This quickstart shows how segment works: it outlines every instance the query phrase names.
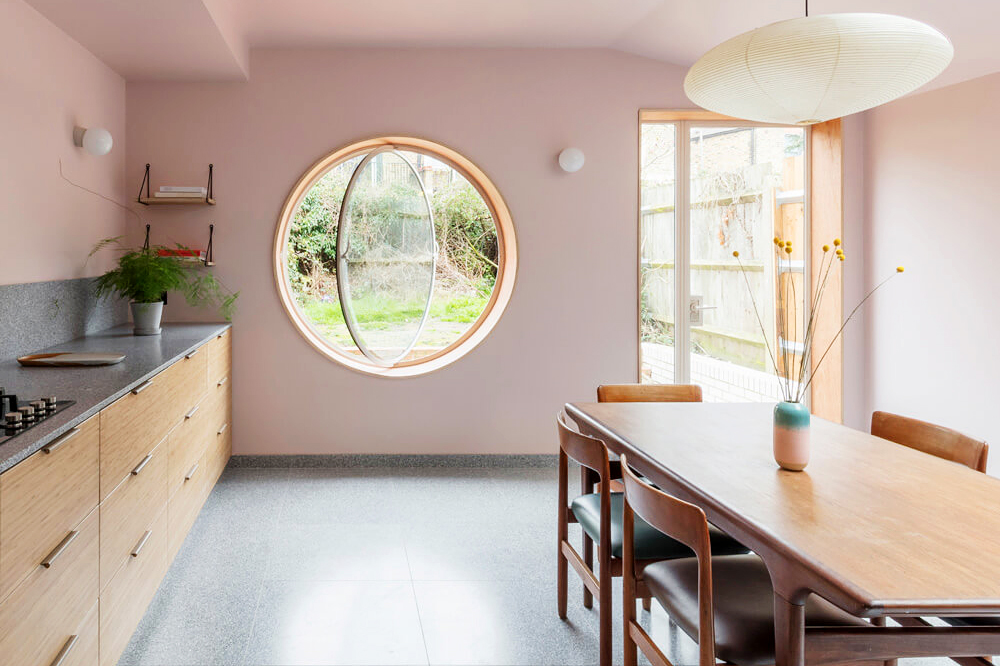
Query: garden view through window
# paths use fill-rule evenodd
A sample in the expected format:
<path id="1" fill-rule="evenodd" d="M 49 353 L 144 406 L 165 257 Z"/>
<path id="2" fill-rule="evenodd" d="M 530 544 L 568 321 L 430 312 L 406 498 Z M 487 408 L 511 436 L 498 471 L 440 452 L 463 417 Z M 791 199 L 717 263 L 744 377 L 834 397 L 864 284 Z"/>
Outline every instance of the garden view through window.
<path id="1" fill-rule="evenodd" d="M 806 130 L 798 127 L 739 126 L 723 122 L 678 121 L 641 123 L 640 261 L 640 376 L 646 383 L 695 383 L 701 385 L 707 401 L 769 401 L 781 399 L 768 349 L 774 350 L 779 367 L 797 367 L 804 329 L 808 286 L 806 262 Z M 775 257 L 773 237 L 793 241 L 794 252 L 778 261 Z M 784 313 L 776 310 L 777 289 L 786 290 L 797 307 Z M 747 275 L 743 276 L 733 252 L 738 251 Z M 782 365 L 781 356 L 793 362 Z M 778 326 L 783 316 L 788 325 Z"/>
<path id="2" fill-rule="evenodd" d="M 350 356 L 362 363 L 384 368 L 418 363 L 459 345 L 488 314 L 503 267 L 502 236 L 494 215 L 494 204 L 457 166 L 442 156 L 404 146 L 385 145 L 359 150 L 329 164 L 305 190 L 293 208 L 282 253 L 287 284 L 299 321 L 339 354 Z"/>

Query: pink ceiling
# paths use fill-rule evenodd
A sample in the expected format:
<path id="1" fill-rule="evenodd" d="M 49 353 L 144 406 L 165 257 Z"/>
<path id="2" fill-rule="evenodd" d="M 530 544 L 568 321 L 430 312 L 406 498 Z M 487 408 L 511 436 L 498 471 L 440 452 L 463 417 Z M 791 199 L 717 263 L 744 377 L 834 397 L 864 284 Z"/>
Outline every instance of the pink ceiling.
<path id="1" fill-rule="evenodd" d="M 26 0 L 128 79 L 239 79 L 248 76 L 248 50 L 253 47 L 392 46 L 475 47 L 588 47 L 611 48 L 687 66 L 715 44 L 754 27 L 803 14 L 801 0 L 354 0 L 86 0 Z M 954 42 L 956 54 L 952 66 L 931 86 L 940 86 L 1000 71 L 1000 49 L 996 48 L 995 26 L 1000 23 L 1000 2 L 992 0 L 810 0 L 812 14 L 853 11 L 894 13 L 922 20 L 942 30 Z"/>

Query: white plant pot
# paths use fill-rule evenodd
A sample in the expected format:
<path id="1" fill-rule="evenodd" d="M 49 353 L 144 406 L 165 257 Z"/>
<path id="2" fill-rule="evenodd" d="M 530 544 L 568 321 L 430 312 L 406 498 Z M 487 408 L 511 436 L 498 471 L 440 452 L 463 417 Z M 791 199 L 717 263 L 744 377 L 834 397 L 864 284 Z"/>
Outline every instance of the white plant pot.
<path id="1" fill-rule="evenodd" d="M 163 302 L 147 303 L 132 302 L 130 305 L 132 315 L 134 335 L 159 335 L 161 332 L 160 324 L 162 315 Z"/>

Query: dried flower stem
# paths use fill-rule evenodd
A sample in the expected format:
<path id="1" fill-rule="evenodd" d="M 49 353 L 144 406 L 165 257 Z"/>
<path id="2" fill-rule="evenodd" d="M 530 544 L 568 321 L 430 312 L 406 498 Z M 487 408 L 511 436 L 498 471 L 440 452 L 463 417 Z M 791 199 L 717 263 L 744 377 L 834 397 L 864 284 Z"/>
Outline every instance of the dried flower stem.
<path id="1" fill-rule="evenodd" d="M 751 300 L 758 323 L 763 331 L 765 331 L 757 306 L 746 272 L 741 261 L 737 255 L 737 261 L 739 265 L 743 276 L 747 285 Z M 766 335 L 764 337 L 767 350 L 771 361 L 776 373 L 778 372 L 774 355 L 771 350 Z"/>
<path id="2" fill-rule="evenodd" d="M 815 366 L 811 375 L 803 390 L 809 386 L 815 376 L 818 369 L 822 364 L 829 352 L 840 337 L 846 326 L 850 322 L 861 307 L 883 286 L 889 281 L 898 275 L 899 270 L 886 278 L 872 289 L 866 295 L 857 305 L 846 318 Z"/>

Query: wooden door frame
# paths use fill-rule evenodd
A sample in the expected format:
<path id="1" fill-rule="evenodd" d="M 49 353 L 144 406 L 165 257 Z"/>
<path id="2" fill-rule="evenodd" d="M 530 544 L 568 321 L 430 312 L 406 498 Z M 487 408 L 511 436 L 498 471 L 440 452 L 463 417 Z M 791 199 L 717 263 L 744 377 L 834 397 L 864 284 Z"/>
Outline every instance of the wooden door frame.
<path id="1" fill-rule="evenodd" d="M 843 237 L 843 146 L 841 121 L 837 119 L 811 126 L 806 131 L 807 142 L 805 184 L 808 194 L 805 201 L 807 226 L 806 237 L 811 254 L 809 258 L 810 296 L 814 293 L 819 278 L 818 269 L 822 243 L 816 241 Z M 636 379 L 641 382 L 642 217 L 641 197 L 642 125 L 646 123 L 717 122 L 730 121 L 744 126 L 777 127 L 781 126 L 746 121 L 700 109 L 663 110 L 659 109 L 639 109 L 637 139 L 637 236 L 636 259 L 637 297 L 636 301 L 637 343 Z M 816 415 L 839 423 L 843 421 L 843 342 L 839 338 L 832 347 L 822 370 L 811 384 L 809 396 L 811 410 Z M 816 349 L 824 350 L 839 328 L 843 318 L 844 284 L 839 272 L 833 273 L 822 310 L 823 314 L 816 332 Z M 688 323 L 687 311 L 676 296 L 686 291 L 687 278 L 682 281 L 676 255 L 679 244 L 675 243 L 675 349 L 677 345 L 677 331 Z M 681 202 L 676 201 L 686 188 L 675 187 L 675 211 L 680 209 Z M 675 229 L 676 241 L 687 240 L 687 233 L 678 233 L 678 224 Z M 675 352 L 675 371 L 683 365 L 679 360 L 685 355 Z M 813 368 L 819 358 L 814 354 Z"/>

